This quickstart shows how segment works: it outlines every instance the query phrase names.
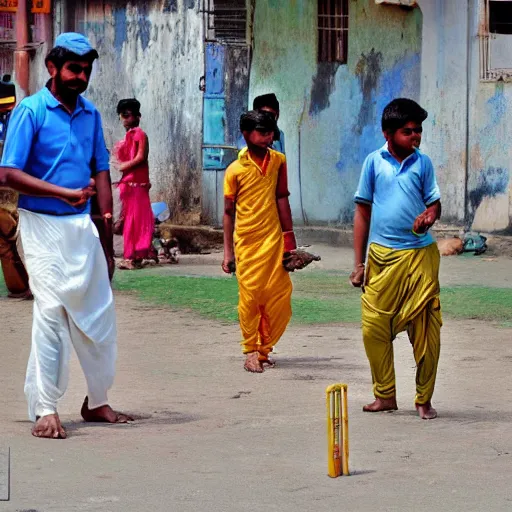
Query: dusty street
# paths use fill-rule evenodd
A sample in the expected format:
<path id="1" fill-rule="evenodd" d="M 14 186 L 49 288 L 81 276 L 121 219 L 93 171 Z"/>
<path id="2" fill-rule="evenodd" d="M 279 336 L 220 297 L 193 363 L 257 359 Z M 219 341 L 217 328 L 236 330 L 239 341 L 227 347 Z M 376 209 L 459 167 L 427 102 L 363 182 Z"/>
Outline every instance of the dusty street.
<path id="1" fill-rule="evenodd" d="M 431 510 L 455 511 L 512 510 L 512 439 L 510 398 L 512 390 L 512 330 L 476 321 L 446 321 L 443 333 L 443 347 L 434 402 L 441 416 L 432 422 L 418 420 L 413 405 L 415 367 L 410 347 L 404 335 L 394 343 L 400 411 L 375 415 L 361 413 L 361 408 L 371 397 L 370 374 L 357 325 L 292 326 L 277 348 L 278 367 L 256 376 L 244 372 L 238 345 L 238 326 L 217 324 L 186 312 L 154 307 L 127 294 L 118 294 L 119 356 L 117 380 L 111 394 L 112 404 L 141 418 L 133 424 L 121 426 L 83 425 L 78 413 L 85 391 L 84 379 L 74 356 L 69 389 L 59 409 L 70 436 L 65 442 L 31 438 L 22 386 L 30 341 L 31 303 L 0 300 L 2 323 L 0 382 L 2 448 L 11 448 L 11 500 L 0 504 L 0 511 L 64 512 L 83 511 L 183 511 L 234 512 L 268 510 L 288 512 Z M 327 477 L 324 388 L 335 381 L 349 383 L 351 477 L 332 480 Z M 443 259 L 443 282 L 511 286 L 512 260 Z M 171 271 L 188 274 L 218 274 L 216 256 L 186 258 Z M 320 268 L 350 267 L 350 253 L 345 250 L 320 248 L 324 258 Z"/>

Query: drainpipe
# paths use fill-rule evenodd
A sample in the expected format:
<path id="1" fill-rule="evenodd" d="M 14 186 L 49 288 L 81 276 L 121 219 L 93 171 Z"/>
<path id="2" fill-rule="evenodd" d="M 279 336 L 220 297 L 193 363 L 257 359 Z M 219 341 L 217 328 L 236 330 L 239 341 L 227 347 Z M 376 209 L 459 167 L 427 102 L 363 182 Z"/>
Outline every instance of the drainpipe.
<path id="1" fill-rule="evenodd" d="M 471 61 L 472 53 L 471 22 L 472 0 L 468 0 L 467 17 L 467 46 L 466 69 L 466 108 L 465 153 L 465 173 L 464 180 L 465 184 L 464 195 L 464 222 L 467 231 L 471 229 L 471 225 L 468 225 L 469 217 L 469 192 L 468 187 L 469 183 L 470 163 L 470 105 L 471 82 L 472 78 L 471 74 L 472 70 Z"/>
<path id="2" fill-rule="evenodd" d="M 27 45 L 29 44 L 28 29 L 27 0 L 18 0 L 18 9 L 16 15 L 16 49 L 14 53 L 15 61 L 15 79 L 22 93 L 21 96 L 29 96 L 29 75 L 30 59 Z"/>
<path id="3" fill-rule="evenodd" d="M 298 124 L 298 170 L 299 192 L 300 206 L 303 224 L 304 226 L 308 225 L 308 220 L 304 209 L 303 200 L 302 168 L 301 156 L 302 148 L 302 127 L 305 117 L 307 109 L 308 102 L 307 93 L 305 93 L 304 98 L 304 102 L 302 112 L 301 112 Z"/>

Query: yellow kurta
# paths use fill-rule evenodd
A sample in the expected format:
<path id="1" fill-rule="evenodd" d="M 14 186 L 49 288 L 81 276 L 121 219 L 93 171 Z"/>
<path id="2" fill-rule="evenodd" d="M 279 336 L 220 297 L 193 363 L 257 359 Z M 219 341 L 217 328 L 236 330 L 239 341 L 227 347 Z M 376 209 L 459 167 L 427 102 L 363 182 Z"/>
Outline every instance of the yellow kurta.
<path id="1" fill-rule="evenodd" d="M 412 345 L 417 366 L 416 383 L 417 392 L 415 401 L 418 405 L 427 403 L 433 395 L 440 349 L 440 331 L 442 324 L 439 296 L 440 291 L 438 277 L 440 257 L 436 243 L 421 249 L 395 250 L 375 244 L 370 245 L 368 257 L 362 306 L 363 337 L 365 348 L 371 367 L 374 393 L 377 398 L 387 399 L 395 396 L 395 378 L 392 342 L 398 333 L 407 330 Z"/>
<path id="2" fill-rule="evenodd" d="M 240 152 L 238 160 L 232 163 L 226 171 L 224 183 L 224 195 L 236 200 L 235 241 L 236 270 L 239 287 L 239 318 L 243 339 L 242 344 L 244 353 L 259 352 L 261 360 L 265 360 L 284 332 L 291 317 L 291 302 L 292 284 L 289 276 L 283 267 L 282 262 L 284 248 L 282 230 L 277 210 L 276 191 L 279 169 L 285 162 L 285 155 L 270 149 L 265 169 L 261 168 L 251 159 L 246 147 Z"/>

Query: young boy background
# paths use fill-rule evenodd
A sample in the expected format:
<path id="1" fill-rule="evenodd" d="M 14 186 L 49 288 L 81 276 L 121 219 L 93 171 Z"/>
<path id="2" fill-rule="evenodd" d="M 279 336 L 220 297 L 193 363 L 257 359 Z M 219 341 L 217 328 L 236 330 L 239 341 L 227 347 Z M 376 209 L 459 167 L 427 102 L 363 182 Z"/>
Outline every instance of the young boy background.
<path id="1" fill-rule="evenodd" d="M 354 240 L 355 268 L 349 279 L 355 287 L 363 287 L 362 308 L 363 340 L 371 368 L 375 401 L 364 407 L 364 411 L 373 412 L 397 409 L 392 342 L 398 333 L 407 330 L 412 345 L 417 366 L 415 403 L 421 419 L 434 419 L 437 414 L 431 403 L 435 382 L 440 349 L 440 329 L 442 324 L 439 297 L 439 281 L 438 277 L 440 258 L 436 243 L 428 230 L 441 215 L 440 194 L 431 160 L 418 149 L 421 143 L 422 123 L 427 117 L 428 113 L 412 100 L 402 98 L 392 101 L 384 110 L 381 122 L 386 144 L 366 158 L 355 197 Z"/>
<path id="2" fill-rule="evenodd" d="M 274 117 L 276 123 L 279 119 L 280 113 L 280 105 L 275 93 L 270 93 L 258 96 L 253 101 L 253 109 L 262 112 L 266 112 L 270 114 Z M 283 131 L 278 128 L 276 124 L 276 126 L 270 148 L 284 154 L 285 154 L 285 136 Z M 237 148 L 240 150 L 247 146 L 244 136 L 242 134 L 237 142 Z"/>

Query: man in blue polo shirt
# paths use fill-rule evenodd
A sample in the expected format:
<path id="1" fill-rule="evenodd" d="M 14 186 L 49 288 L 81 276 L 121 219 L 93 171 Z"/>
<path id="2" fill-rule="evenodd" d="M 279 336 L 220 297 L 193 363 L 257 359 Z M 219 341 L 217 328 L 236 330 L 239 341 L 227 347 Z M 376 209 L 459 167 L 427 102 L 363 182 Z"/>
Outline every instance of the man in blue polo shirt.
<path id="1" fill-rule="evenodd" d="M 57 37 L 54 49 L 47 55 L 46 64 L 51 77 L 46 87 L 34 95 L 24 99 L 12 114 L 2 159 L 6 183 L 19 191 L 19 243 L 35 299 L 33 320 L 32 347 L 26 375 L 25 392 L 28 402 L 30 419 L 35 422 L 32 432 L 35 437 L 66 438 L 66 433 L 57 414 L 57 403 L 67 389 L 70 347 L 74 346 L 86 378 L 88 390 L 81 412 L 85 421 L 125 422 L 131 419 L 108 406 L 107 392 L 113 383 L 117 348 L 115 311 L 106 258 L 90 216 L 91 177 L 95 179 L 98 203 L 110 241 L 112 240 L 112 195 L 109 171 L 109 155 L 105 145 L 100 115 L 94 105 L 80 95 L 87 89 L 94 60 L 99 56 L 82 34 L 66 33 Z M 109 264 L 112 269 L 113 253 L 110 242 Z"/>
<path id="2" fill-rule="evenodd" d="M 417 365 L 415 405 L 421 419 L 433 419 L 438 415 L 430 402 L 434 391 L 440 348 L 440 329 L 442 324 L 439 297 L 440 290 L 438 277 L 440 258 L 436 243 L 428 230 L 441 215 L 440 194 L 432 164 L 428 156 L 419 151 L 423 122 L 429 114 L 413 101 L 403 98 L 392 101 L 383 111 L 382 128 L 387 142 L 385 146 L 369 155 L 365 160 L 355 198 L 354 239 L 355 267 L 350 279 L 354 286 L 363 287 L 362 308 L 363 340 L 371 368 L 375 401 L 362 409 L 367 412 L 374 412 L 397 409 L 392 342 L 398 333 L 407 330 Z"/>

